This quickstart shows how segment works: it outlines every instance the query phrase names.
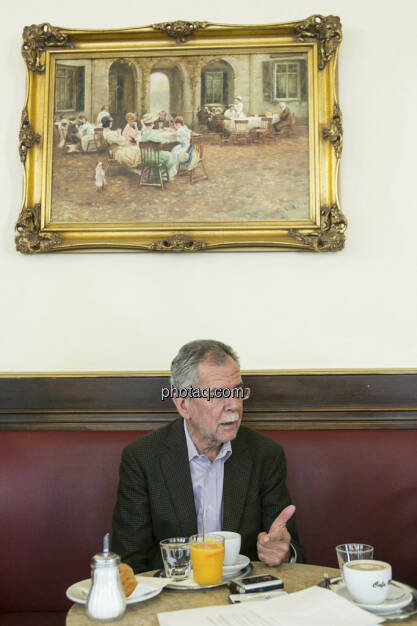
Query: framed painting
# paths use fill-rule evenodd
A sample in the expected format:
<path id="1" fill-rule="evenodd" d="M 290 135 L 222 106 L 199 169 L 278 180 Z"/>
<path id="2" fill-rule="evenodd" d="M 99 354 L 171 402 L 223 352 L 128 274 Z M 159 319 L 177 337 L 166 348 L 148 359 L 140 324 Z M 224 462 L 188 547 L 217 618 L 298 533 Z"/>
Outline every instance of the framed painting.
<path id="1" fill-rule="evenodd" d="M 337 58 L 342 35 L 339 17 L 315 15 L 298 22 L 257 26 L 233 26 L 196 22 L 173 22 L 123 30 L 95 31 L 60 29 L 47 23 L 24 27 L 22 53 L 27 66 L 27 89 L 20 130 L 19 150 L 25 173 L 23 204 L 15 229 L 16 248 L 23 253 L 62 251 L 123 250 L 185 252 L 227 250 L 292 250 L 335 251 L 343 248 L 347 223 L 339 205 L 338 170 L 342 147 L 342 117 L 337 98 Z"/>

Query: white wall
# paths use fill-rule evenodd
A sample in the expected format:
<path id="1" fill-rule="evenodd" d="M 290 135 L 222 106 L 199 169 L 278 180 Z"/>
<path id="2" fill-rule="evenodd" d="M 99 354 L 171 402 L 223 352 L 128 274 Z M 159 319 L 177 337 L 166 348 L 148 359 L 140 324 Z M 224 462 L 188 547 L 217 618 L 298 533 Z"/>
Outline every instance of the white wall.
<path id="1" fill-rule="evenodd" d="M 3 72 L 1 123 L 0 300 L 0 371 L 33 371 L 142 370 L 165 369 L 181 343 L 197 337 L 213 337 L 231 343 L 240 354 L 244 369 L 291 368 L 417 367 L 417 306 L 416 271 L 417 251 L 416 152 L 417 96 L 415 30 L 417 6 L 414 0 L 323 1 L 309 0 L 280 4 L 273 0 L 255 4 L 251 0 L 162 2 L 148 4 L 130 0 L 101 0 L 97 3 L 18 0 L 8 5 L 0 44 Z M 344 32 L 340 58 L 340 97 L 344 118 L 345 143 L 341 171 L 341 206 L 349 221 L 346 250 L 336 253 L 223 253 L 187 255 L 97 254 L 23 256 L 14 250 L 13 230 L 20 206 L 22 173 L 17 151 L 18 130 L 24 95 L 25 73 L 20 51 L 22 26 L 47 21 L 61 27 L 104 28 L 125 27 L 176 19 L 196 19 L 228 23 L 266 23 L 302 19 L 316 12 L 340 15 Z"/>

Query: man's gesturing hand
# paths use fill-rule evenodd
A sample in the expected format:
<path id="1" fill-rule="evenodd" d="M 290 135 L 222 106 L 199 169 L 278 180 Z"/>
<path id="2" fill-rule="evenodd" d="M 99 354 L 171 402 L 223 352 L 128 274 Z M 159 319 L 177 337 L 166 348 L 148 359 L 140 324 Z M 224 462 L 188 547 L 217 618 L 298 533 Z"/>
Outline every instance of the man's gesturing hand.
<path id="1" fill-rule="evenodd" d="M 290 543 L 291 537 L 286 528 L 286 524 L 295 512 L 295 505 L 290 505 L 283 509 L 273 522 L 268 533 L 264 532 L 259 533 L 257 543 L 258 559 L 268 565 L 275 566 L 279 565 L 284 561 L 288 561 L 290 550 Z"/>

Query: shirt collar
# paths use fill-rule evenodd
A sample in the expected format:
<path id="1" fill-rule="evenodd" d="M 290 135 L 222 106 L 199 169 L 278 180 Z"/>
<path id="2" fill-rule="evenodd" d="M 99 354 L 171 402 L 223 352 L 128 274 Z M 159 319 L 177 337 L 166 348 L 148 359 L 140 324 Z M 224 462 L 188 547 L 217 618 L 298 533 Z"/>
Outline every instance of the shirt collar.
<path id="1" fill-rule="evenodd" d="M 187 446 L 189 463 L 195 458 L 204 455 L 200 455 L 189 433 L 187 425 L 184 418 L 184 428 Z M 228 442 L 223 443 L 215 460 L 226 457 L 226 459 L 231 456 L 232 452 L 231 441 L 226 441 Z"/>

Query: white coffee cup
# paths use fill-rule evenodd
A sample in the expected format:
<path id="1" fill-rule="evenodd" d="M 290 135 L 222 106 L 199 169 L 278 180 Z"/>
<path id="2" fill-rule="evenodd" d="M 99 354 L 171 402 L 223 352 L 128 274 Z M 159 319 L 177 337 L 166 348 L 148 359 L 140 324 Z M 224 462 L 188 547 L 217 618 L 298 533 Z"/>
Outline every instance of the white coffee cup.
<path id="1" fill-rule="evenodd" d="M 344 580 L 349 592 L 353 599 L 360 603 L 367 604 L 381 604 L 386 600 L 392 575 L 392 570 L 390 564 L 382 561 L 368 559 L 351 561 L 343 565 L 343 572 Z"/>
<path id="2" fill-rule="evenodd" d="M 239 554 L 241 545 L 241 536 L 239 533 L 228 531 L 216 531 L 216 534 L 222 535 L 225 539 L 225 555 L 223 564 L 227 566 L 233 565 L 235 564 Z"/>

